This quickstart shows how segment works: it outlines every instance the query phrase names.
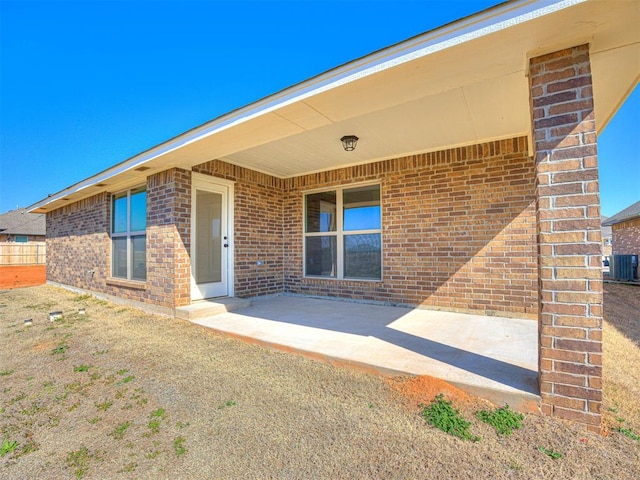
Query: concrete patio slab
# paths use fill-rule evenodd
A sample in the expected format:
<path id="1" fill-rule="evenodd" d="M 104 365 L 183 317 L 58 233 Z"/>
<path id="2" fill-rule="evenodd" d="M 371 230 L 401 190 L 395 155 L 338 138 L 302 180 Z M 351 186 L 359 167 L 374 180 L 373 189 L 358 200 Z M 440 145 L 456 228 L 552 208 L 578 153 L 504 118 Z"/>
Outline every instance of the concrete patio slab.
<path id="1" fill-rule="evenodd" d="M 469 392 L 501 404 L 507 403 L 513 408 L 525 411 L 537 410 L 539 403 L 537 380 L 537 321 L 365 304 L 335 300 L 282 295 L 275 297 L 253 300 L 250 306 L 208 317 L 190 319 L 193 323 L 254 342 L 321 359 L 339 365 L 348 365 L 384 374 L 428 375 L 442 379 Z"/>

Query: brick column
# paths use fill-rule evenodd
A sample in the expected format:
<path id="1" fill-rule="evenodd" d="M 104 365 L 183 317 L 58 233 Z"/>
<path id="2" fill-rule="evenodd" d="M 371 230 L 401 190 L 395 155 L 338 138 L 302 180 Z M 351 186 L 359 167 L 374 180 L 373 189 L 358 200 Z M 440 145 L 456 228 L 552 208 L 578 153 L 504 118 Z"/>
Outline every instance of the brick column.
<path id="1" fill-rule="evenodd" d="M 190 294 L 190 255 L 191 171 L 174 168 L 149 176 L 147 181 L 147 270 L 148 300 L 159 305 L 171 308 L 190 304 L 191 299 Z"/>
<path id="2" fill-rule="evenodd" d="M 536 184 L 539 275 L 539 378 L 543 413 L 583 423 L 591 431 L 601 431 L 602 371 L 602 306 L 601 237 L 597 153 L 592 84 L 588 44 L 531 59 L 530 64 L 530 81 L 537 180 Z"/>

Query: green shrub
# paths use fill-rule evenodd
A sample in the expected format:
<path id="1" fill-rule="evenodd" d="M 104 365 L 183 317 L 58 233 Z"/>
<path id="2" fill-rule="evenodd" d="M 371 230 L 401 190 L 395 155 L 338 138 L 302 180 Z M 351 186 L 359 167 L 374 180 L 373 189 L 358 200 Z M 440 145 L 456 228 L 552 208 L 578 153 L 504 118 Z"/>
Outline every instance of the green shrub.
<path id="1" fill-rule="evenodd" d="M 427 423 L 445 432 L 464 440 L 479 441 L 481 437 L 470 434 L 469 429 L 471 423 L 460 416 L 459 411 L 453 408 L 451 401 L 446 401 L 443 395 L 439 394 L 435 398 L 428 406 L 423 406 L 422 415 Z"/>
<path id="2" fill-rule="evenodd" d="M 483 410 L 476 413 L 477 418 L 483 422 L 493 426 L 499 434 L 506 435 L 511 435 L 515 429 L 518 429 L 522 427 L 522 422 L 524 419 L 524 415 L 510 410 L 508 404 L 493 411 L 487 411 Z"/>

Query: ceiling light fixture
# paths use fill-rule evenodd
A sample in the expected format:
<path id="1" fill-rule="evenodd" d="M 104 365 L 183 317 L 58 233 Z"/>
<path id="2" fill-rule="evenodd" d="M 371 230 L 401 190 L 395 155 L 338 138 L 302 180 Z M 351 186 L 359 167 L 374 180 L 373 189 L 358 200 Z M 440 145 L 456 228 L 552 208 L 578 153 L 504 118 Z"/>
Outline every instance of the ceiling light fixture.
<path id="1" fill-rule="evenodd" d="M 357 136 L 353 135 L 345 135 L 340 139 L 343 145 L 345 151 L 351 151 L 355 150 L 357 143 L 359 139 Z"/>

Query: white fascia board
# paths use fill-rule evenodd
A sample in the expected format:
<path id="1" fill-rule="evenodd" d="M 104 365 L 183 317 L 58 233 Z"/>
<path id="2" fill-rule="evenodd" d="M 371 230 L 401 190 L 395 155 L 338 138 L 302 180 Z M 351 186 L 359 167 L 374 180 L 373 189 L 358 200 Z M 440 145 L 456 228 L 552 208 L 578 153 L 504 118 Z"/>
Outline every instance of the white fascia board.
<path id="1" fill-rule="evenodd" d="M 336 68 L 253 103 L 226 114 L 152 148 L 100 173 L 46 198 L 28 207 L 30 212 L 101 182 L 105 182 L 110 178 L 136 168 L 149 161 L 215 134 L 279 109 L 357 80 L 431 54 L 498 32 L 591 0 L 520 0 L 499 5 L 488 10 L 444 26 L 402 42 Z"/>

